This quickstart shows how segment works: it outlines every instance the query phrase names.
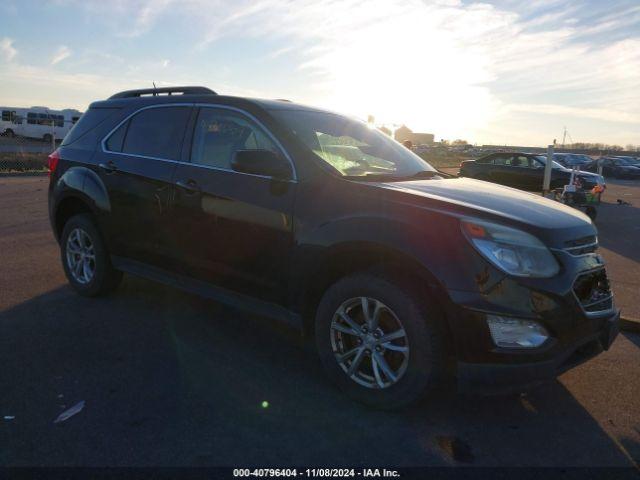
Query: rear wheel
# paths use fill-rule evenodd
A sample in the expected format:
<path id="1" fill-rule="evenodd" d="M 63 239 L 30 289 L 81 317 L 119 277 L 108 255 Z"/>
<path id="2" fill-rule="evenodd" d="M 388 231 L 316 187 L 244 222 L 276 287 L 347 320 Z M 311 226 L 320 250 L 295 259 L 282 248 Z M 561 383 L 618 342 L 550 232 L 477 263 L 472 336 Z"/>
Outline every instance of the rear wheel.
<path id="1" fill-rule="evenodd" d="M 96 296 L 106 294 L 114 290 L 121 281 L 122 273 L 114 269 L 111 263 L 109 255 L 101 236 L 90 215 L 86 214 L 80 214 L 72 217 L 65 224 L 61 238 L 61 254 L 64 270 L 69 282 L 76 291 L 84 296 Z"/>
<path id="2" fill-rule="evenodd" d="M 342 279 L 328 289 L 322 299 L 317 312 L 315 327 L 316 344 L 321 360 L 328 375 L 338 386 L 354 399 L 375 408 L 394 409 L 406 406 L 418 400 L 432 390 L 444 372 L 445 358 L 443 341 L 434 315 L 437 309 L 430 309 L 428 314 L 423 300 L 409 290 L 401 288 L 388 277 L 370 274 L 357 274 Z"/>
<path id="3" fill-rule="evenodd" d="M 11 129 L 6 129 L 4 132 L 4 136 L 11 138 L 13 138 L 15 135 L 14 131 Z"/>

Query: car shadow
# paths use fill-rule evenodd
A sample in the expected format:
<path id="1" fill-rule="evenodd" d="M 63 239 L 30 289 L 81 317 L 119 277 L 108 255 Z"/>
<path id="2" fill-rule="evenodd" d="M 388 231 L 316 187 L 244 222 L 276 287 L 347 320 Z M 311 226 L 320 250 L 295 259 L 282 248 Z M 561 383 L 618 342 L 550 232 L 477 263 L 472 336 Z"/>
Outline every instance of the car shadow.
<path id="1" fill-rule="evenodd" d="M 526 395 L 499 397 L 457 396 L 445 391 L 407 411 L 390 413 L 371 410 L 350 401 L 328 383 L 314 354 L 293 331 L 268 321 L 223 307 L 213 302 L 140 279 L 126 277 L 121 289 L 107 298 L 83 299 L 65 286 L 0 312 L 0 375 L 2 415 L 14 417 L 0 426 L 0 465 L 137 466 L 281 466 L 285 465 L 346 466 L 493 465 L 514 466 L 630 466 L 633 460 L 561 383 L 555 381 Z M 84 410 L 58 425 L 52 421 L 64 410 L 84 400 Z"/>
<path id="2" fill-rule="evenodd" d="M 626 187 L 640 185 L 640 181 L 630 183 L 617 181 L 610 183 L 616 186 L 616 191 L 608 191 L 604 194 L 602 203 L 597 208 L 598 212 L 595 223 L 597 227 L 600 246 L 617 254 L 640 263 L 640 250 L 637 245 L 640 237 L 640 206 L 634 196 L 625 196 L 632 192 L 625 190 Z M 626 202 L 630 204 L 619 204 L 618 201 Z"/>
<path id="3" fill-rule="evenodd" d="M 636 262 L 640 262 L 640 249 L 638 246 L 640 219 L 640 208 L 632 205 L 621 205 L 609 203 L 602 203 L 598 208 L 598 215 L 595 223 L 598 230 L 598 238 L 600 246 L 617 254 L 632 260 Z"/>

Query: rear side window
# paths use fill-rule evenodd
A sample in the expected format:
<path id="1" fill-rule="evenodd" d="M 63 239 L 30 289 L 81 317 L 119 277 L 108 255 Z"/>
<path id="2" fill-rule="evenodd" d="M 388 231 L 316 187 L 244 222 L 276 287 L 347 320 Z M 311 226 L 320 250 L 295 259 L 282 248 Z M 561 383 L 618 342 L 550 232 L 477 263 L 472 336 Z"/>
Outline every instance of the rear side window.
<path id="1" fill-rule="evenodd" d="M 112 115 L 119 111 L 119 108 L 91 108 L 86 112 L 84 113 L 73 127 L 64 138 L 62 145 L 69 145 L 103 122 Z"/>
<path id="2" fill-rule="evenodd" d="M 114 133 L 110 135 L 106 143 L 106 150 L 113 152 L 122 152 L 123 142 L 124 144 L 124 139 L 129 122 L 127 121 L 120 126 Z"/>
<path id="3" fill-rule="evenodd" d="M 492 164 L 497 165 L 511 165 L 511 156 L 495 156 L 491 161 Z"/>
<path id="4" fill-rule="evenodd" d="M 173 107 L 150 108 L 140 112 L 131 118 L 125 135 L 122 149 L 122 153 L 175 160 L 179 160 L 182 141 L 191 109 L 190 107 Z M 119 134 L 117 130 L 114 135 Z"/>

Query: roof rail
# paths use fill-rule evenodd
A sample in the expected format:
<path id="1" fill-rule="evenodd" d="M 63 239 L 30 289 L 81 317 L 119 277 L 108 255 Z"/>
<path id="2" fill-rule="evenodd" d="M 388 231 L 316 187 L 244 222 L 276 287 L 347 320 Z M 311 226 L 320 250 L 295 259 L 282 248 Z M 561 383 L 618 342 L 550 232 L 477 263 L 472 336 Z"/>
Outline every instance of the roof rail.
<path id="1" fill-rule="evenodd" d="M 132 98 L 144 96 L 157 96 L 163 94 L 170 95 L 177 94 L 188 95 L 186 94 L 213 95 L 217 95 L 216 92 L 206 87 L 200 86 L 178 86 L 174 87 L 166 87 L 156 88 L 140 89 L 124 91 L 112 95 L 109 99 Z"/>

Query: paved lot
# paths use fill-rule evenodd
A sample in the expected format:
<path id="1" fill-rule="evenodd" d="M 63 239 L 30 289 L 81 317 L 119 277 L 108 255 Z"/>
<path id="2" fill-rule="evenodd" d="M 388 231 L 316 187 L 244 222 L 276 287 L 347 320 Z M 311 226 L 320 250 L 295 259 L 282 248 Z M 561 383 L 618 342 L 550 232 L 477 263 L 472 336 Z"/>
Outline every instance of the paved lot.
<path id="1" fill-rule="evenodd" d="M 608 264 L 609 279 L 613 282 L 617 305 L 622 309 L 624 315 L 640 321 L 640 181 L 632 180 L 609 180 L 607 190 L 603 198 L 603 203 L 599 208 L 596 224 L 599 230 L 600 250 Z M 618 204 L 618 200 L 632 204 L 627 206 Z"/>
<path id="2" fill-rule="evenodd" d="M 610 351 L 567 373 L 558 380 L 525 396 L 481 398 L 445 394 L 407 412 L 390 414 L 368 410 L 345 399 L 325 379 L 314 356 L 287 329 L 226 309 L 212 302 L 142 280 L 128 278 L 113 297 L 89 300 L 74 294 L 66 285 L 46 215 L 46 177 L 0 177 L 0 416 L 0 465 L 208 465 L 396 465 L 629 466 L 640 462 L 640 336 L 622 333 Z M 640 236 L 640 232 L 614 235 L 615 241 L 601 234 L 609 263 L 636 270 L 628 276 L 620 272 L 619 283 L 638 281 L 638 259 L 633 243 L 617 237 Z M 84 410 L 62 424 L 52 423 L 61 411 L 83 400 Z M 626 209 L 611 205 L 611 213 Z"/>

